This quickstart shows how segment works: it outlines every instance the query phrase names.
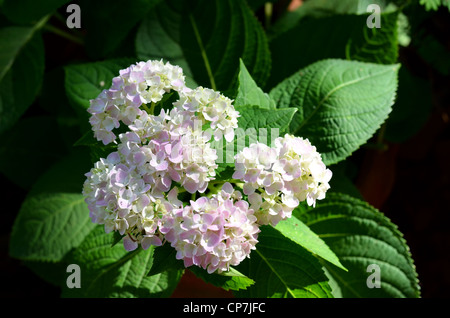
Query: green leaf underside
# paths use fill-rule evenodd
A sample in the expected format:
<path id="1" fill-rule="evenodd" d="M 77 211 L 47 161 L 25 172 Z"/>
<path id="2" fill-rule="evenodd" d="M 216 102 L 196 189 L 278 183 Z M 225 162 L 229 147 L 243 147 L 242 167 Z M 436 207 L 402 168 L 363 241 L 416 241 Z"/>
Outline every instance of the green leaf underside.
<path id="1" fill-rule="evenodd" d="M 346 272 L 324 262 L 324 264 L 334 284 L 338 286 L 343 297 L 420 297 L 420 291 L 416 271 L 407 245 L 402 235 L 394 224 L 380 212 L 363 201 L 351 197 L 347 195 L 335 193 L 329 193 L 326 200 L 319 203 L 316 208 L 303 208 L 295 210 L 295 215 L 307 225 L 331 248 L 348 271 Z M 367 268 L 371 263 L 380 266 L 381 288 L 368 288 L 367 280 L 371 272 L 367 272 Z"/>
<path id="2" fill-rule="evenodd" d="M 397 86 L 397 73 L 400 65 L 383 65 L 334 59 L 328 59 L 313 64 L 301 70 L 278 85 L 270 92 L 270 96 L 274 99 L 278 107 L 293 107 L 298 109 L 290 125 L 291 133 L 309 139 L 322 155 L 323 161 L 328 164 L 336 163 L 346 158 L 368 140 L 386 119 L 391 110 L 395 97 Z"/>
<path id="3" fill-rule="evenodd" d="M 254 280 L 255 284 L 245 290 L 236 292 L 237 297 L 253 297 L 258 298 L 263 297 L 286 298 L 326 298 L 333 297 L 321 264 L 312 254 L 299 245 L 286 238 L 279 232 L 270 226 L 263 226 L 259 234 L 257 248 L 251 253 L 250 258 L 244 260 L 236 269 Z"/>
<path id="4" fill-rule="evenodd" d="M 169 297 L 181 276 L 180 271 L 170 271 L 161 273 L 151 276 L 146 276 L 152 265 L 154 248 L 153 246 L 146 250 L 138 249 L 131 252 L 127 252 L 121 243 L 111 247 L 114 240 L 113 233 L 105 234 L 103 226 L 96 226 L 82 244 L 71 254 L 70 259 L 74 264 L 78 264 L 82 271 L 81 289 L 73 289 L 63 288 L 63 297 Z"/>
<path id="5" fill-rule="evenodd" d="M 300 245 L 312 253 L 320 257 L 338 267 L 344 270 L 346 270 L 332 250 L 331 250 L 319 236 L 313 232 L 301 221 L 294 216 L 291 216 L 291 218 L 279 222 L 275 228 L 279 232 L 296 243 Z"/>

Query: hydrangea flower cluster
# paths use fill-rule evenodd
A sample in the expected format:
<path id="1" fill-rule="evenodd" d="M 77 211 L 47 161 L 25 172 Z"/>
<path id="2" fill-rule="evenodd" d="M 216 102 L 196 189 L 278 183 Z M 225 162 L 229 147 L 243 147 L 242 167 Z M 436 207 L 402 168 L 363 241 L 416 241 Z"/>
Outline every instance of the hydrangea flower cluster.
<path id="1" fill-rule="evenodd" d="M 182 69 L 178 66 L 176 66 L 160 61 L 150 61 L 144 62 L 140 62 L 120 71 L 119 76 L 113 78 L 111 87 L 102 91 L 97 98 L 91 100 L 88 111 L 91 115 L 90 122 L 93 128 L 95 137 L 106 145 L 114 141 L 116 137 L 112 130 L 119 127 L 121 121 L 126 125 L 132 124 L 138 116 L 142 115 L 144 111 L 140 108 L 143 104 L 159 102 L 165 93 L 172 90 L 182 92 L 186 88 Z"/>
<path id="2" fill-rule="evenodd" d="M 257 235 L 260 231 L 248 202 L 242 199 L 242 194 L 238 191 L 234 191 L 230 183 L 225 183 L 221 191 L 210 198 L 204 196 L 199 198 L 183 208 L 174 209 L 172 213 L 165 216 L 160 231 L 176 250 L 176 259 L 183 259 L 186 267 L 196 265 L 206 269 L 208 273 L 228 271 L 230 265 L 237 265 L 251 253 L 257 242 Z"/>
<path id="3" fill-rule="evenodd" d="M 248 199 L 258 219 L 259 224 L 271 224 L 275 226 L 279 221 L 290 217 L 294 208 L 298 206 L 300 202 L 306 200 L 308 205 L 315 206 L 316 200 L 324 199 L 326 191 L 330 188 L 329 183 L 332 173 L 325 165 L 315 147 L 306 139 L 287 134 L 276 139 L 273 148 L 261 143 L 255 143 L 245 148 L 236 155 L 236 168 L 233 177 L 245 182 L 243 189 L 244 194 L 248 195 Z"/>
<path id="4" fill-rule="evenodd" d="M 212 138 L 218 140 L 223 137 L 229 142 L 233 141 L 239 115 L 229 98 L 211 89 L 200 87 L 193 89 L 186 87 L 182 68 L 160 61 L 149 61 L 138 63 L 120 71 L 120 75 L 112 80 L 112 85 L 92 101 L 88 110 L 91 114 L 90 122 L 96 138 L 104 144 L 115 143 L 118 148 L 105 158 L 101 158 L 86 175 L 83 191 L 93 222 L 104 225 L 106 232 L 118 231 L 123 237 L 123 243 L 126 250 L 169 244 L 176 250 L 176 257 L 183 260 L 186 267 L 194 265 L 204 268 L 210 273 L 227 271 L 250 255 L 257 242 L 260 225 L 270 224 L 275 225 L 281 220 L 290 217 L 293 210 L 302 200 L 313 206 L 316 200 L 324 198 L 332 172 L 325 167 L 318 152 L 307 140 L 289 135 L 276 139 L 273 149 L 261 143 L 252 144 L 236 155 L 236 169 L 232 180 L 215 181 L 216 188 L 210 183 L 216 176 L 218 157 L 210 142 Z M 155 105 L 162 100 L 164 94 L 172 91 L 176 92 L 180 98 L 168 108 L 160 107 L 160 114 L 154 114 Z M 179 196 L 183 191 L 195 197 L 187 203 L 180 200 Z M 117 136 L 115 130 L 124 123 L 128 129 Z M 242 192 L 235 190 L 229 181 L 238 185 L 243 182 Z"/>
<path id="5" fill-rule="evenodd" d="M 230 99 L 219 93 L 211 89 L 200 87 L 197 88 L 185 94 L 183 94 L 179 101 L 175 103 L 175 106 L 181 107 L 187 110 L 197 112 L 202 124 L 209 120 L 210 124 L 210 127 L 213 131 L 214 139 L 218 140 L 224 136 L 227 142 L 234 140 L 234 129 L 238 128 L 237 121 L 239 114 L 234 108 Z"/>

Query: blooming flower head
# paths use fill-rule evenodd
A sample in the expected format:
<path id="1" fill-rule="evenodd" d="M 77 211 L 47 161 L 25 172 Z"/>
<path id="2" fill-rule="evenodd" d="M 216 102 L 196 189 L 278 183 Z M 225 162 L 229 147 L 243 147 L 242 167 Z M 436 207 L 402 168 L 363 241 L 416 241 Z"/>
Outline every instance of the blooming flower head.
<path id="1" fill-rule="evenodd" d="M 83 191 L 93 222 L 103 225 L 107 233 L 117 231 L 122 235 L 125 249 L 131 251 L 141 246 L 144 250 L 154 245 L 170 244 L 176 251 L 176 257 L 183 260 L 186 267 L 196 265 L 211 273 L 227 271 L 244 260 L 256 246 L 260 225 L 275 224 L 291 216 L 293 210 L 302 200 L 313 206 L 317 200 L 324 199 L 332 172 L 323 165 L 320 155 L 307 139 L 287 135 L 276 139 L 273 147 L 257 142 L 244 149 L 236 155 L 236 168 L 232 178 L 243 181 L 242 193 L 233 189 L 231 184 L 224 181 L 222 186 L 216 188 L 209 183 L 216 178 L 217 154 L 210 144 L 211 136 L 217 140 L 223 137 L 229 142 L 234 139 L 234 131 L 238 126 L 239 113 L 232 104 L 232 100 L 211 89 L 200 87 L 191 90 L 185 86 L 182 68 L 160 61 L 138 62 L 121 71 L 119 76 L 115 77 L 110 88 L 101 92 L 97 98 L 92 100 L 88 110 L 95 138 L 106 144 L 114 142 L 118 147 L 105 158 L 101 158 L 86 175 Z M 180 99 L 170 105 L 158 106 L 164 94 L 174 90 Z M 204 195 L 184 203 L 177 198 L 180 192 Z M 115 131 L 123 123 L 128 129 L 117 136 Z M 156 108 L 160 114 L 154 114 Z"/>
<path id="2" fill-rule="evenodd" d="M 182 69 L 178 66 L 171 65 L 169 62 L 165 63 L 161 61 L 149 61 L 145 62 L 140 62 L 120 71 L 119 76 L 113 78 L 111 87 L 102 91 L 97 98 L 90 101 L 90 106 L 87 111 L 91 114 L 90 122 L 93 129 L 95 138 L 106 145 L 112 142 L 116 139 L 116 135 L 112 130 L 119 127 L 121 122 L 127 125 L 134 123 L 138 116 L 143 115 L 142 104 L 158 103 L 165 93 L 172 90 L 180 92 L 186 89 Z"/>
<path id="3" fill-rule="evenodd" d="M 259 224 L 270 224 L 275 225 L 281 220 L 290 217 L 294 208 L 298 206 L 299 202 L 306 200 L 308 205 L 315 205 L 316 200 L 323 199 L 328 188 L 332 173 L 323 163 L 320 155 L 307 139 L 296 137 L 287 134 L 283 137 L 276 138 L 274 148 L 261 143 L 255 143 L 245 148 L 236 155 L 236 170 L 232 177 L 245 182 L 243 192 L 247 195 Z"/>
<path id="4" fill-rule="evenodd" d="M 239 112 L 235 110 L 231 100 L 223 95 L 211 89 L 200 87 L 195 88 L 197 89 L 185 91 L 180 97 L 180 100 L 174 104 L 175 106 L 192 112 L 196 112 L 199 119 L 202 125 L 207 122 L 209 122 L 215 139 L 219 140 L 223 135 L 228 142 L 232 141 L 234 137 L 234 129 L 237 128 L 237 119 L 239 116 Z"/>
<path id="5" fill-rule="evenodd" d="M 194 265 L 204 268 L 210 273 L 216 271 L 221 272 L 229 270 L 230 266 L 237 265 L 248 256 L 255 247 L 259 230 L 255 217 L 247 202 L 241 199 L 241 193 L 233 190 L 231 184 L 225 183 L 221 191 L 210 198 L 203 196 L 184 207 L 173 210 L 172 214 L 165 216 L 160 231 L 177 251 L 176 257 L 183 260 L 186 267 Z"/>
<path id="6" fill-rule="evenodd" d="M 87 174 L 87 178 L 83 186 L 83 194 L 88 205 L 91 219 L 94 223 L 103 224 L 106 232 L 117 231 L 122 235 L 126 235 L 124 239 L 124 245 L 127 250 L 134 250 L 140 243 L 145 250 L 151 245 L 161 245 L 161 236 L 157 231 L 162 216 L 168 213 L 174 208 L 178 208 L 183 205 L 177 199 L 177 187 L 165 195 L 154 195 L 155 183 L 139 170 L 137 166 L 127 164 L 123 153 L 113 152 L 105 159 L 101 158 Z"/>

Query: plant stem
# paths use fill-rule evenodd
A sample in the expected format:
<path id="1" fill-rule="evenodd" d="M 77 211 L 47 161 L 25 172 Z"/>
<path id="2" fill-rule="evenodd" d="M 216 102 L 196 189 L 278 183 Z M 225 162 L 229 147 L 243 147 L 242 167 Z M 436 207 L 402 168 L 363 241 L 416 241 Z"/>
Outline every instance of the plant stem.
<path id="1" fill-rule="evenodd" d="M 73 42 L 78 44 L 83 45 L 84 43 L 83 39 L 82 39 L 71 34 L 53 26 L 49 24 L 45 24 L 43 27 L 43 29 L 44 29 L 55 34 L 67 39 Z"/>
<path id="2" fill-rule="evenodd" d="M 150 115 L 152 115 L 154 110 L 154 106 L 155 108 L 153 101 L 150 108 L 145 104 L 142 104 L 141 107 Z"/>

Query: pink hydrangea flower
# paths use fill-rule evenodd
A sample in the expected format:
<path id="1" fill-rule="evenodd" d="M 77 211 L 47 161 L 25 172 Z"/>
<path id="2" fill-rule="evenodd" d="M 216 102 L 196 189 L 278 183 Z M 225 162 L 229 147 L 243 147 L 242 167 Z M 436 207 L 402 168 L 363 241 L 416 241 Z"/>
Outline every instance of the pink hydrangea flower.
<path id="1" fill-rule="evenodd" d="M 210 273 L 217 271 L 221 272 L 229 270 L 229 267 L 237 265 L 248 256 L 257 243 L 257 236 L 260 231 L 254 215 L 247 202 L 242 200 L 242 194 L 235 192 L 229 183 L 225 183 L 221 191 L 210 198 L 206 197 L 201 197 L 183 208 L 175 209 L 172 214 L 167 214 L 162 222 L 160 231 L 177 251 L 176 257 L 183 260 L 186 267 L 194 265 L 204 268 Z"/>
<path id="2" fill-rule="evenodd" d="M 97 98 L 90 101 L 90 106 L 87 111 L 91 114 L 90 122 L 94 131 L 94 135 L 97 140 L 102 141 L 105 145 L 115 141 L 116 137 L 112 130 L 119 127 L 121 122 L 127 125 L 132 125 L 145 111 L 140 107 L 144 104 L 156 103 L 160 101 L 165 93 L 173 90 L 178 92 L 182 92 L 186 89 L 184 79 L 183 70 L 178 66 L 171 65 L 169 62 L 156 61 L 139 62 L 119 72 L 119 76 L 113 78 L 111 87 L 102 91 Z"/>

